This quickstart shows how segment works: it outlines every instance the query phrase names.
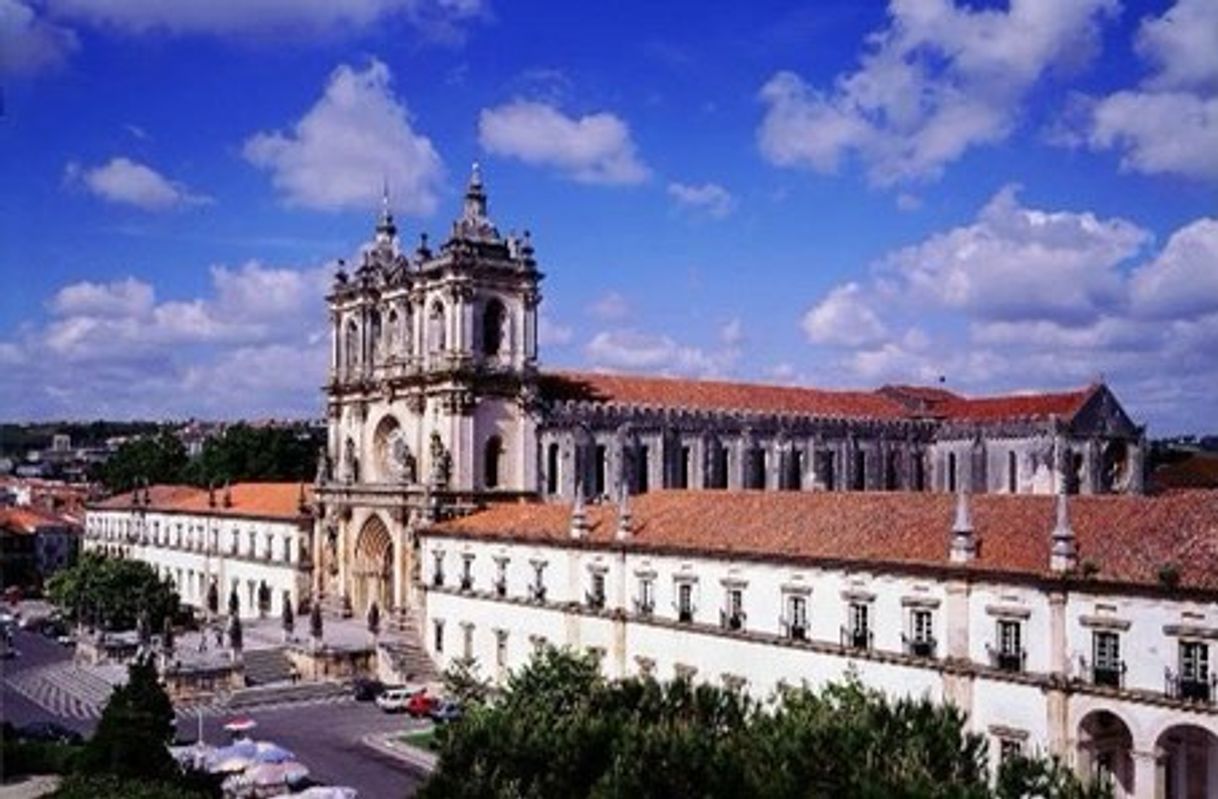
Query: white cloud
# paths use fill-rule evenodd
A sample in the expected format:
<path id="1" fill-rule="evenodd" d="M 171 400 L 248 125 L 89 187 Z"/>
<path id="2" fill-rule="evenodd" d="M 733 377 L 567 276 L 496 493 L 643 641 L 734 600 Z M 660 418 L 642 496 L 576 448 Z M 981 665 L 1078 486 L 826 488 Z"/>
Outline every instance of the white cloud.
<path id="1" fill-rule="evenodd" d="M 917 196 L 913 194 L 902 192 L 897 195 L 895 202 L 898 210 L 905 212 L 912 212 L 921 209 L 923 205 L 923 201 Z"/>
<path id="2" fill-rule="evenodd" d="M 392 17 L 404 18 L 425 32 L 444 38 L 457 35 L 459 23 L 483 16 L 486 11 L 482 0 L 208 0 L 204 2 L 179 2 L 175 0 L 46 0 L 47 12 L 60 18 L 133 34 L 167 33 L 183 35 L 246 36 L 264 34 L 330 34 L 346 30 L 361 30 Z"/>
<path id="3" fill-rule="evenodd" d="M 123 157 L 115 157 L 105 164 L 91 168 L 83 167 L 75 162 L 69 162 L 65 167 L 64 176 L 66 184 L 82 186 L 95 196 L 113 203 L 130 205 L 149 211 L 159 211 L 211 203 L 211 198 L 193 192 L 182 184 L 168 179 L 150 167 Z"/>
<path id="4" fill-rule="evenodd" d="M 945 166 L 963 155 L 969 148 L 1006 139 L 1015 124 L 1026 96 L 1051 69 L 1072 67 L 1087 57 L 1097 37 L 1100 19 L 1118 8 L 1116 0 L 1012 0 L 1008 9 L 976 9 L 943 2 L 891 2 L 888 26 L 870 36 L 858 70 L 838 76 L 830 89 L 813 87 L 791 71 L 778 72 L 765 83 L 759 96 L 767 111 L 757 134 L 762 155 L 779 166 L 799 166 L 826 173 L 836 171 L 844 159 L 855 155 L 863 164 L 871 181 L 879 186 L 939 176 Z"/>
<path id="5" fill-rule="evenodd" d="M 555 346 L 563 346 L 568 344 L 574 339 L 574 331 L 572 327 L 558 322 L 542 312 L 539 319 L 539 340 L 542 347 Z"/>
<path id="6" fill-rule="evenodd" d="M 856 347 L 875 343 L 887 335 L 887 330 L 875 312 L 869 306 L 858 283 L 849 282 L 830 291 L 828 295 L 804 314 L 801 325 L 810 342 L 821 344 L 833 344 Z"/>
<path id="7" fill-rule="evenodd" d="M 1131 286 L 1133 310 L 1140 315 L 1157 319 L 1190 318 L 1218 312 L 1218 217 L 1197 220 L 1173 233 L 1158 257 L 1134 273 Z"/>
<path id="8" fill-rule="evenodd" d="M 319 101 L 287 132 L 263 132 L 250 137 L 244 144 L 243 154 L 251 163 L 270 172 L 273 185 L 287 204 L 322 210 L 336 210 L 374 207 L 379 200 L 384 180 L 389 182 L 395 209 L 404 214 L 426 215 L 434 211 L 443 174 L 441 159 L 429 139 L 413 130 L 407 108 L 392 95 L 390 68 L 374 58 L 362 72 L 344 64 L 333 71 Z"/>
<path id="9" fill-rule="evenodd" d="M 639 158 L 628 125 L 614 114 L 602 112 L 575 118 L 567 116 L 553 106 L 546 103 L 519 99 L 494 108 L 483 109 L 479 118 L 479 143 L 490 154 L 517 158 L 530 165 L 550 167 L 579 182 L 610 185 L 638 184 L 647 180 L 650 172 Z"/>
<path id="10" fill-rule="evenodd" d="M 1077 129 L 1054 136 L 1057 143 L 1073 146 L 1085 145 L 1094 150 L 1118 151 L 1122 169 L 1149 174 L 1172 174 L 1203 179 L 1218 179 L 1218 4 L 1210 0 L 1179 0 L 1161 16 L 1143 19 L 1136 37 L 1136 49 L 1154 68 L 1139 87 L 1118 91 L 1101 98 L 1083 98 L 1075 110 L 1082 119 L 1073 126 Z"/>
<path id="11" fill-rule="evenodd" d="M 11 75 L 31 75 L 61 66 L 78 47 L 78 40 L 74 32 L 39 17 L 33 5 L 23 0 L 0 0 L 0 76 Z"/>
<path id="12" fill-rule="evenodd" d="M 976 222 L 932 236 L 924 242 L 897 250 L 881 260 L 880 269 L 893 295 L 910 295 L 920 301 L 967 312 L 983 319 L 1047 319 L 1077 323 L 1089 321 L 1122 298 L 1120 267 L 1150 240 L 1150 233 L 1123 219 L 1101 220 L 1089 212 L 1045 211 L 1024 207 L 1018 202 L 1017 187 L 1008 186 L 999 191 L 979 213 Z"/>
<path id="13" fill-rule="evenodd" d="M 68 285 L 59 290 L 51 300 L 50 307 L 53 312 L 61 316 L 94 315 L 144 316 L 154 307 L 155 293 L 151 285 L 131 277 L 105 284 L 85 281 Z"/>
<path id="14" fill-rule="evenodd" d="M 668 335 L 649 333 L 632 329 L 622 329 L 598 332 L 586 345 L 585 354 L 596 368 L 601 368 L 705 376 L 721 375 L 731 367 L 739 354 L 733 347 L 720 351 L 709 351 L 699 347 L 681 344 Z"/>
<path id="15" fill-rule="evenodd" d="M 620 293 L 616 291 L 609 291 L 597 299 L 588 306 L 588 313 L 598 319 L 606 321 L 619 321 L 629 316 L 631 312 L 630 302 Z"/>
<path id="16" fill-rule="evenodd" d="M 973 223 L 932 235 L 920 243 L 894 251 L 874 263 L 871 280 L 841 284 L 823 297 L 803 319 L 821 371 L 836 374 L 846 383 L 935 382 L 943 375 L 952 389 L 976 392 L 1082 385 L 1102 375 L 1112 384 L 1137 419 L 1152 415 L 1170 431 L 1195 429 L 1197 419 L 1215 418 L 1218 408 L 1213 386 L 1218 385 L 1218 218 L 1200 218 L 1182 226 L 1154 251 L 1148 231 L 1121 219 L 1102 219 L 1090 212 L 1026 208 L 1008 186 L 983 207 Z"/>
<path id="17" fill-rule="evenodd" d="M 679 208 L 702 212 L 715 219 L 723 219 L 735 210 L 736 201 L 730 192 L 720 185 L 713 183 L 706 183 L 698 185 L 673 182 L 667 186 L 667 193 L 676 203 Z"/>
<path id="18" fill-rule="evenodd" d="M 719 331 L 719 337 L 721 342 L 728 347 L 735 347 L 744 343 L 745 337 L 742 321 L 738 317 L 730 320 L 723 325 Z"/>

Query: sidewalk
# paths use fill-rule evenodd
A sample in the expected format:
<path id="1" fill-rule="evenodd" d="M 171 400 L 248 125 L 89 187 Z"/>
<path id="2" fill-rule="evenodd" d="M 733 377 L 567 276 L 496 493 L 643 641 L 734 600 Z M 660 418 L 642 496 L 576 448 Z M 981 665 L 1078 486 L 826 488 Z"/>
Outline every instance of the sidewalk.
<path id="1" fill-rule="evenodd" d="M 62 778 L 57 775 L 31 775 L 0 784 L 0 799 L 36 799 L 50 794 L 57 790 Z"/>
<path id="2" fill-rule="evenodd" d="M 404 763 L 413 770 L 425 775 L 430 775 L 436 770 L 438 762 L 438 756 L 432 752 L 404 743 L 401 739 L 405 732 L 400 730 L 388 733 L 367 734 L 361 741 L 364 745 Z"/>

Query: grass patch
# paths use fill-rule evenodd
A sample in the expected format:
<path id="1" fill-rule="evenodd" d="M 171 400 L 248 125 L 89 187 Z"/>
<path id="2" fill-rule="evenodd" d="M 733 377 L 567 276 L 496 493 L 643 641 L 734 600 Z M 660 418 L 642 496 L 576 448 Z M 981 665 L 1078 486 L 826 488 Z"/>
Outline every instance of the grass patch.
<path id="1" fill-rule="evenodd" d="M 427 729 L 408 733 L 404 735 L 400 736 L 399 740 L 408 745 L 423 749 L 430 751 L 437 751 L 439 747 L 439 743 L 437 739 L 436 730 L 434 726 Z"/>

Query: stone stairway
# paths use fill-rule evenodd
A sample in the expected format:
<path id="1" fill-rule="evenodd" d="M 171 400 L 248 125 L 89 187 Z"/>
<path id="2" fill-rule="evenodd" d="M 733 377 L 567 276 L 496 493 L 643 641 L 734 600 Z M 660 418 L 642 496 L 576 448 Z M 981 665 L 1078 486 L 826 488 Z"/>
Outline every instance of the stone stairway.
<path id="1" fill-rule="evenodd" d="M 289 681 L 291 677 L 291 666 L 283 647 L 249 650 L 243 653 L 244 678 L 248 686 L 264 685 L 272 683 L 281 683 Z"/>
<path id="2" fill-rule="evenodd" d="M 387 657 L 391 668 L 398 676 L 399 681 L 408 683 L 431 682 L 440 680 L 440 675 L 425 648 L 418 618 L 414 610 L 399 610 L 393 614 L 389 620 L 386 633 L 379 642 L 379 650 Z"/>

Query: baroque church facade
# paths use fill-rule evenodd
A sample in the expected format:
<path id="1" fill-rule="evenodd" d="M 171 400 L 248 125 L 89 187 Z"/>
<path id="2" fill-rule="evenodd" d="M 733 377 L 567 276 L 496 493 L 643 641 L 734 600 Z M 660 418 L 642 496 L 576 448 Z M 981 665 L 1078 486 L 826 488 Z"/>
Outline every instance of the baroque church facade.
<path id="1" fill-rule="evenodd" d="M 1142 493 L 1145 436 L 1103 383 L 1070 392 L 967 398 L 939 387 L 887 386 L 869 392 L 541 370 L 538 347 L 538 314 L 542 278 L 529 235 L 502 235 L 490 220 L 482 177 L 476 165 L 446 242 L 432 250 L 425 235 L 413 251 L 404 250 L 387 203 L 358 265 L 340 264 L 328 300 L 332 345 L 326 396 L 329 441 L 320 458 L 315 488 L 314 593 L 363 613 L 374 600 L 383 609 L 404 610 L 416 604 L 418 530 L 496 502 L 596 502 L 662 489 L 789 491 L 887 491 L 1040 494 Z"/>

